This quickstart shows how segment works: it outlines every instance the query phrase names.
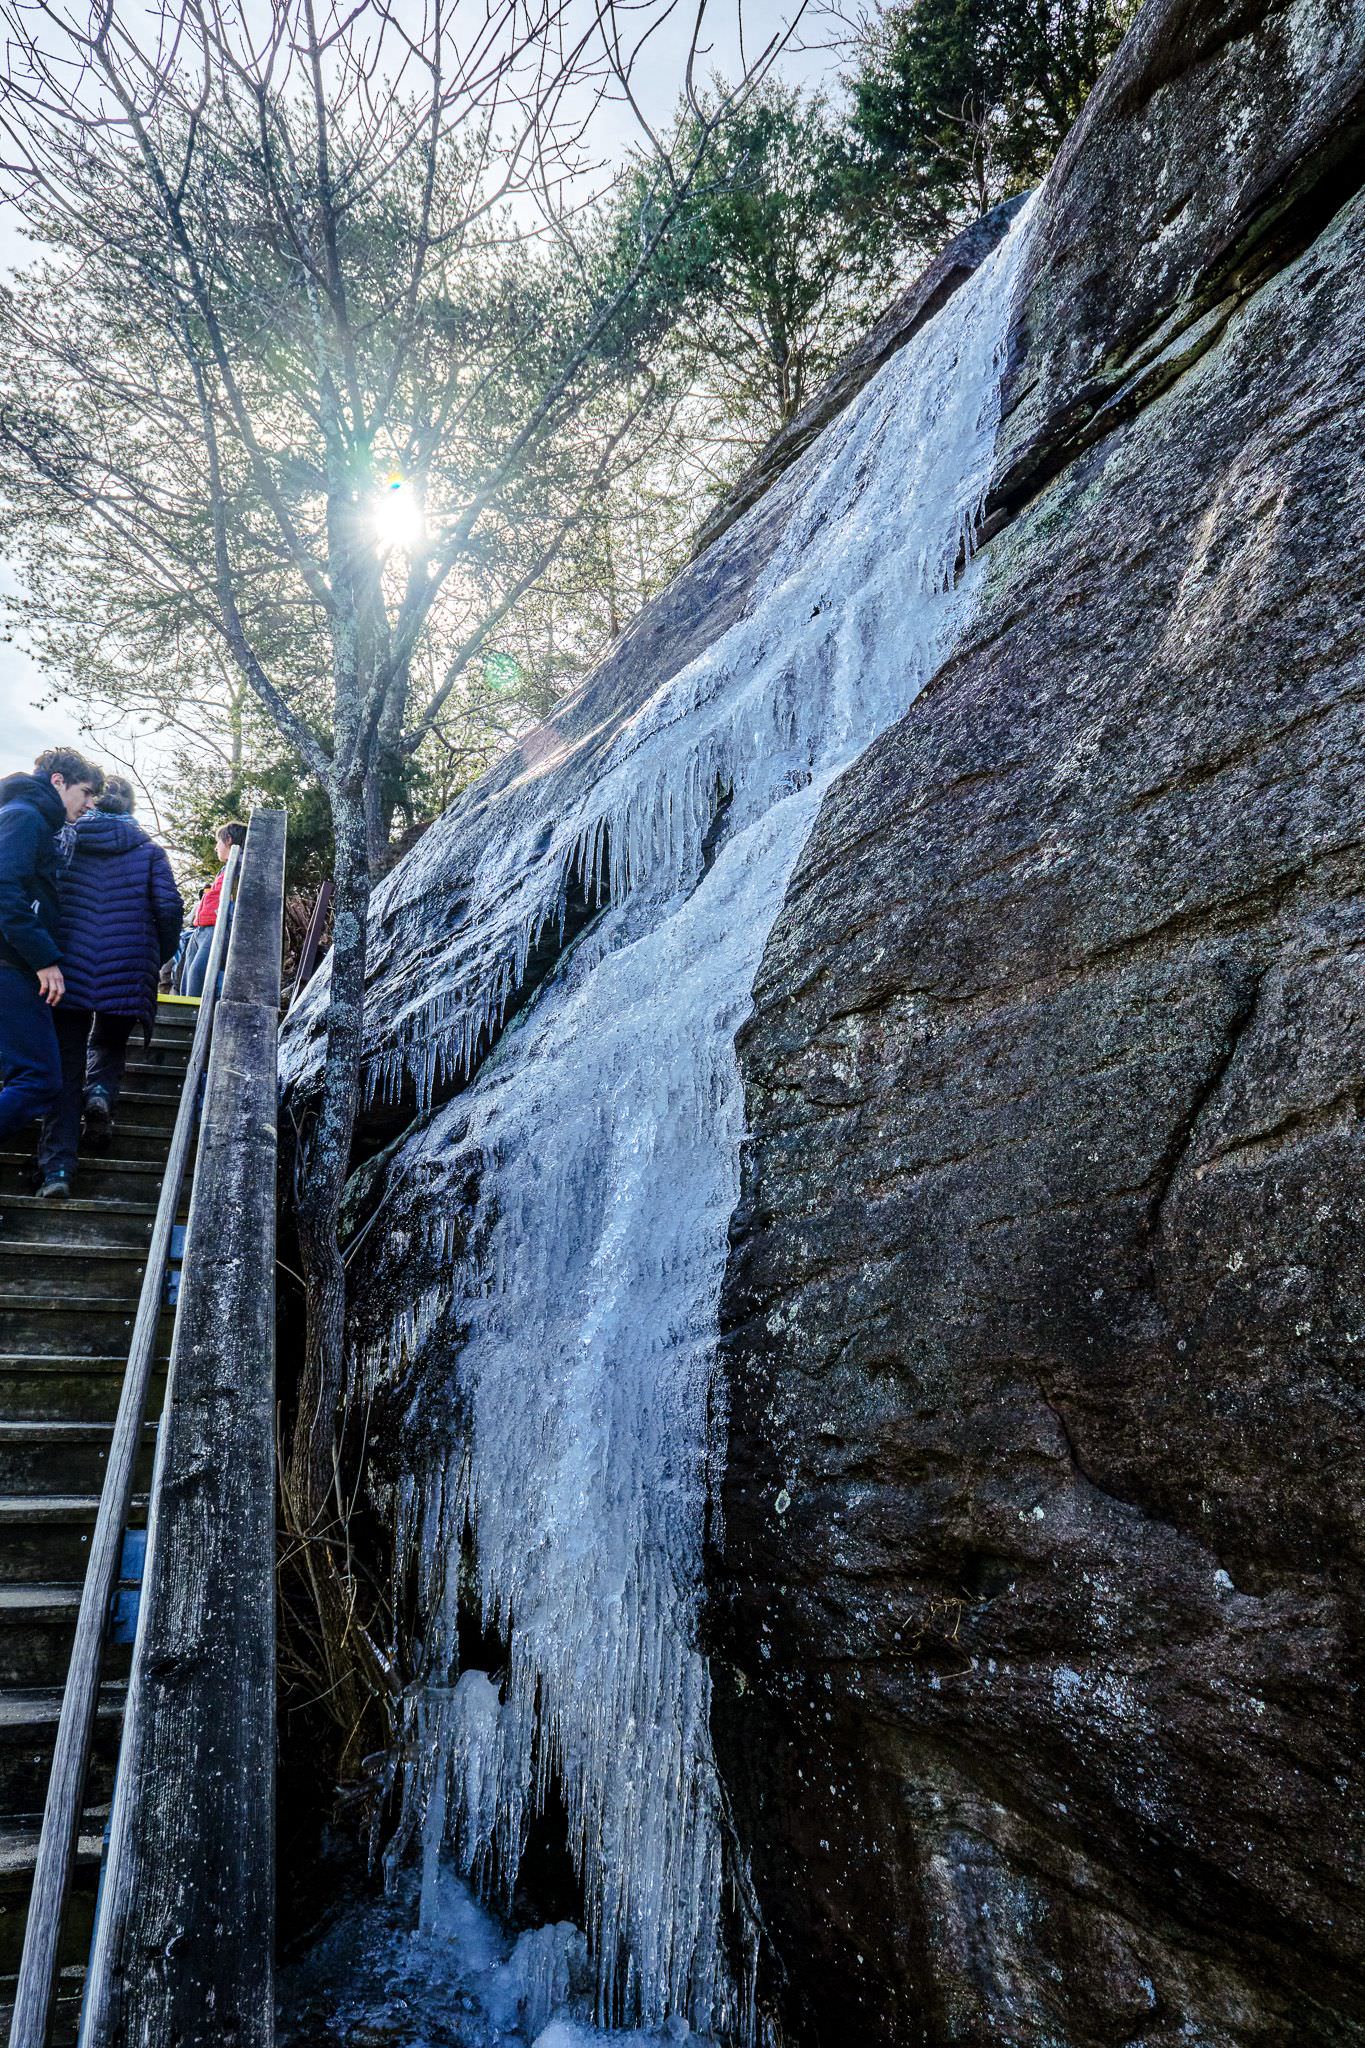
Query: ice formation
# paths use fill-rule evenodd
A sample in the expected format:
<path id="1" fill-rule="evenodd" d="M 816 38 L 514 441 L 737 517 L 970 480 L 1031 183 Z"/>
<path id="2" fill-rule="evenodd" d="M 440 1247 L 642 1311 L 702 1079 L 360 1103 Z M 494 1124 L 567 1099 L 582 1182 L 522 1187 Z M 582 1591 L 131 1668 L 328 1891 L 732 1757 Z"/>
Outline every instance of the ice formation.
<path id="1" fill-rule="evenodd" d="M 984 265 L 879 373 L 779 484 L 784 528 L 740 620 L 654 695 L 613 738 L 600 769 L 553 821 L 490 828 L 469 892 L 455 972 L 434 1006 L 421 976 L 370 1078 L 382 1090 L 406 1061 L 423 1087 L 473 1061 L 575 877 L 599 883 L 606 907 L 564 955 L 464 1090 L 409 1137 L 390 1172 L 389 1267 L 431 1276 L 363 1369 L 391 1371 L 420 1352 L 425 1395 L 415 1424 L 407 1533 L 423 1559 L 429 1681 L 414 1700 L 408 1804 L 434 1898 L 445 1859 L 511 1892 L 528 1818 L 556 1777 L 585 1894 L 599 2019 L 654 2025 L 674 2015 L 706 2034 L 744 2027 L 750 1954 L 736 1953 L 734 1879 L 709 1737 L 710 1675 L 698 1645 L 709 1462 L 723 1446 L 724 1394 L 715 1365 L 717 1307 L 738 1183 L 744 1107 L 734 1047 L 769 931 L 829 783 L 910 704 L 961 633 L 979 575 L 971 547 L 990 471 L 1011 295 L 1027 233 L 1027 209 Z M 499 1681 L 459 1668 L 457 1627 L 466 1526 L 473 1532 L 473 1594 L 509 1649 Z M 409 889 L 442 857 L 439 827 L 404 867 Z"/>
<path id="2" fill-rule="evenodd" d="M 565 1921 L 527 1930 L 513 1938 L 447 1866 L 426 1882 L 420 1915 L 406 1873 L 380 1912 L 370 1903 L 353 1904 L 334 1919 L 319 1942 L 280 1971 L 276 2039 L 280 2048 L 314 2048 L 318 2040 L 404 2042 L 411 2048 L 627 2048 L 674 2048 L 687 2031 L 676 2022 L 648 2031 L 606 2034 L 592 2025 L 592 1979 L 582 1932 Z M 691 2048 L 712 2048 L 693 2035 Z"/>

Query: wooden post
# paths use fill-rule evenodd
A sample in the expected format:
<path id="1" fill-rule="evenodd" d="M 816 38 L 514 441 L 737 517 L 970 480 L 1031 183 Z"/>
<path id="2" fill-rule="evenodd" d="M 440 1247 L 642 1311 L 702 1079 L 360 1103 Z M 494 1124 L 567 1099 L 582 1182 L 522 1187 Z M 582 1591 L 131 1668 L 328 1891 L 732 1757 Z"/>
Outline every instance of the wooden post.
<path id="1" fill-rule="evenodd" d="M 214 1037 L 149 1522 L 148 1554 L 106 1865 L 79 2038 L 88 2048 L 270 2048 L 273 2041 L 275 1646 L 274 1276 L 276 1175 L 276 1065 L 285 817 L 265 811 L 251 820 Z"/>

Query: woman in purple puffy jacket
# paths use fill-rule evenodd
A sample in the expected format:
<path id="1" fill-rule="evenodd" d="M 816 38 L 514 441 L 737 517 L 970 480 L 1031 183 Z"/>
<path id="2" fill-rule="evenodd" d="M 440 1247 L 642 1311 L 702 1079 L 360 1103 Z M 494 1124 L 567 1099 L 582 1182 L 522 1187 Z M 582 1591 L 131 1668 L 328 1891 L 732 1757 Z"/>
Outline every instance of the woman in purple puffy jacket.
<path id="1" fill-rule="evenodd" d="M 71 829 L 68 857 L 59 874 L 60 936 L 66 992 L 53 1014 L 62 1065 L 62 1100 L 44 1123 L 39 1149 L 40 1195 L 56 1200 L 70 1195 L 84 1115 L 86 1139 L 93 1150 L 107 1149 L 124 1071 L 128 1038 L 139 1023 L 149 1038 L 155 1015 L 159 969 L 177 950 L 184 908 L 167 856 L 133 817 L 134 791 L 125 778 L 108 777 L 96 808 Z"/>

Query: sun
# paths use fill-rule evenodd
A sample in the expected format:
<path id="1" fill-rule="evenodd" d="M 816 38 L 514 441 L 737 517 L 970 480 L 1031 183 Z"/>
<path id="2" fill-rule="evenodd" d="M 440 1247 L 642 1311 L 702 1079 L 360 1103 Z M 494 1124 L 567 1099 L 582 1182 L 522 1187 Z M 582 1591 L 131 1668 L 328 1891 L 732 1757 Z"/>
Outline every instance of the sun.
<path id="1" fill-rule="evenodd" d="M 376 535 L 382 547 L 389 551 L 413 552 L 423 539 L 425 532 L 425 520 L 419 497 L 413 485 L 397 472 L 388 477 L 375 505 L 373 519 Z"/>

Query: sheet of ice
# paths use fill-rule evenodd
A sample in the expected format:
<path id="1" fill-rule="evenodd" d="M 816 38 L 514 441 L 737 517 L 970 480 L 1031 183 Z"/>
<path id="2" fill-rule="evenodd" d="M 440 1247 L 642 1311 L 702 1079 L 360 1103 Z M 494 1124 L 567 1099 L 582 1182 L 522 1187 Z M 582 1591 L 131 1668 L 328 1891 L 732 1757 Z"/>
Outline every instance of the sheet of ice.
<path id="1" fill-rule="evenodd" d="M 279 2048 L 322 2048 L 323 2043 L 383 2042 L 390 2048 L 596 2048 L 674 2048 L 687 2039 L 693 2048 L 709 2048 L 701 2039 L 674 2028 L 608 2036 L 592 2024 L 592 1981 L 582 1932 L 566 1922 L 526 1929 L 515 1937 L 478 1903 L 471 1890 L 446 1868 L 422 1887 L 421 1912 L 412 1885 L 399 1886 L 380 1917 L 369 1903 L 345 1912 L 310 1951 L 281 1973 L 277 2034 Z"/>
<path id="2" fill-rule="evenodd" d="M 744 1874 L 727 1846 L 709 1735 L 710 1679 L 698 1642 L 708 1465 L 724 1441 L 724 1394 L 715 1367 L 717 1307 L 739 1174 L 744 1108 L 734 1048 L 768 934 L 830 781 L 911 704 L 959 635 L 978 579 L 971 548 L 998 425 L 1000 355 L 1029 216 L 1027 208 L 993 256 L 882 371 L 785 480 L 788 525 L 742 619 L 649 702 L 612 744 L 603 774 L 535 845 L 492 834 L 470 897 L 469 926 L 486 913 L 515 938 L 491 980 L 450 991 L 442 1054 L 424 1026 L 422 1071 L 469 1060 L 577 868 L 602 876 L 610 906 L 569 952 L 463 1093 L 407 1143 L 391 1184 L 418 1190 L 375 1258 L 436 1281 L 397 1318 L 387 1348 L 422 1357 L 426 1396 L 412 1423 L 411 1537 L 423 1556 L 429 1681 L 413 1702 L 407 1819 L 424 1837 L 426 1886 L 436 1896 L 448 1857 L 511 1897 L 528 1818 L 557 1779 L 584 1888 L 598 2019 L 657 2024 L 677 2015 L 701 2032 L 743 2029 L 757 1928 L 744 1908 Z M 467 1525 L 474 1531 L 476 1600 L 509 1647 L 499 1685 L 458 1665 L 459 1559 Z M 452 1208 L 479 1188 L 468 1231 L 452 1229 Z M 705 844 L 722 796 L 728 799 L 716 845 Z"/>

